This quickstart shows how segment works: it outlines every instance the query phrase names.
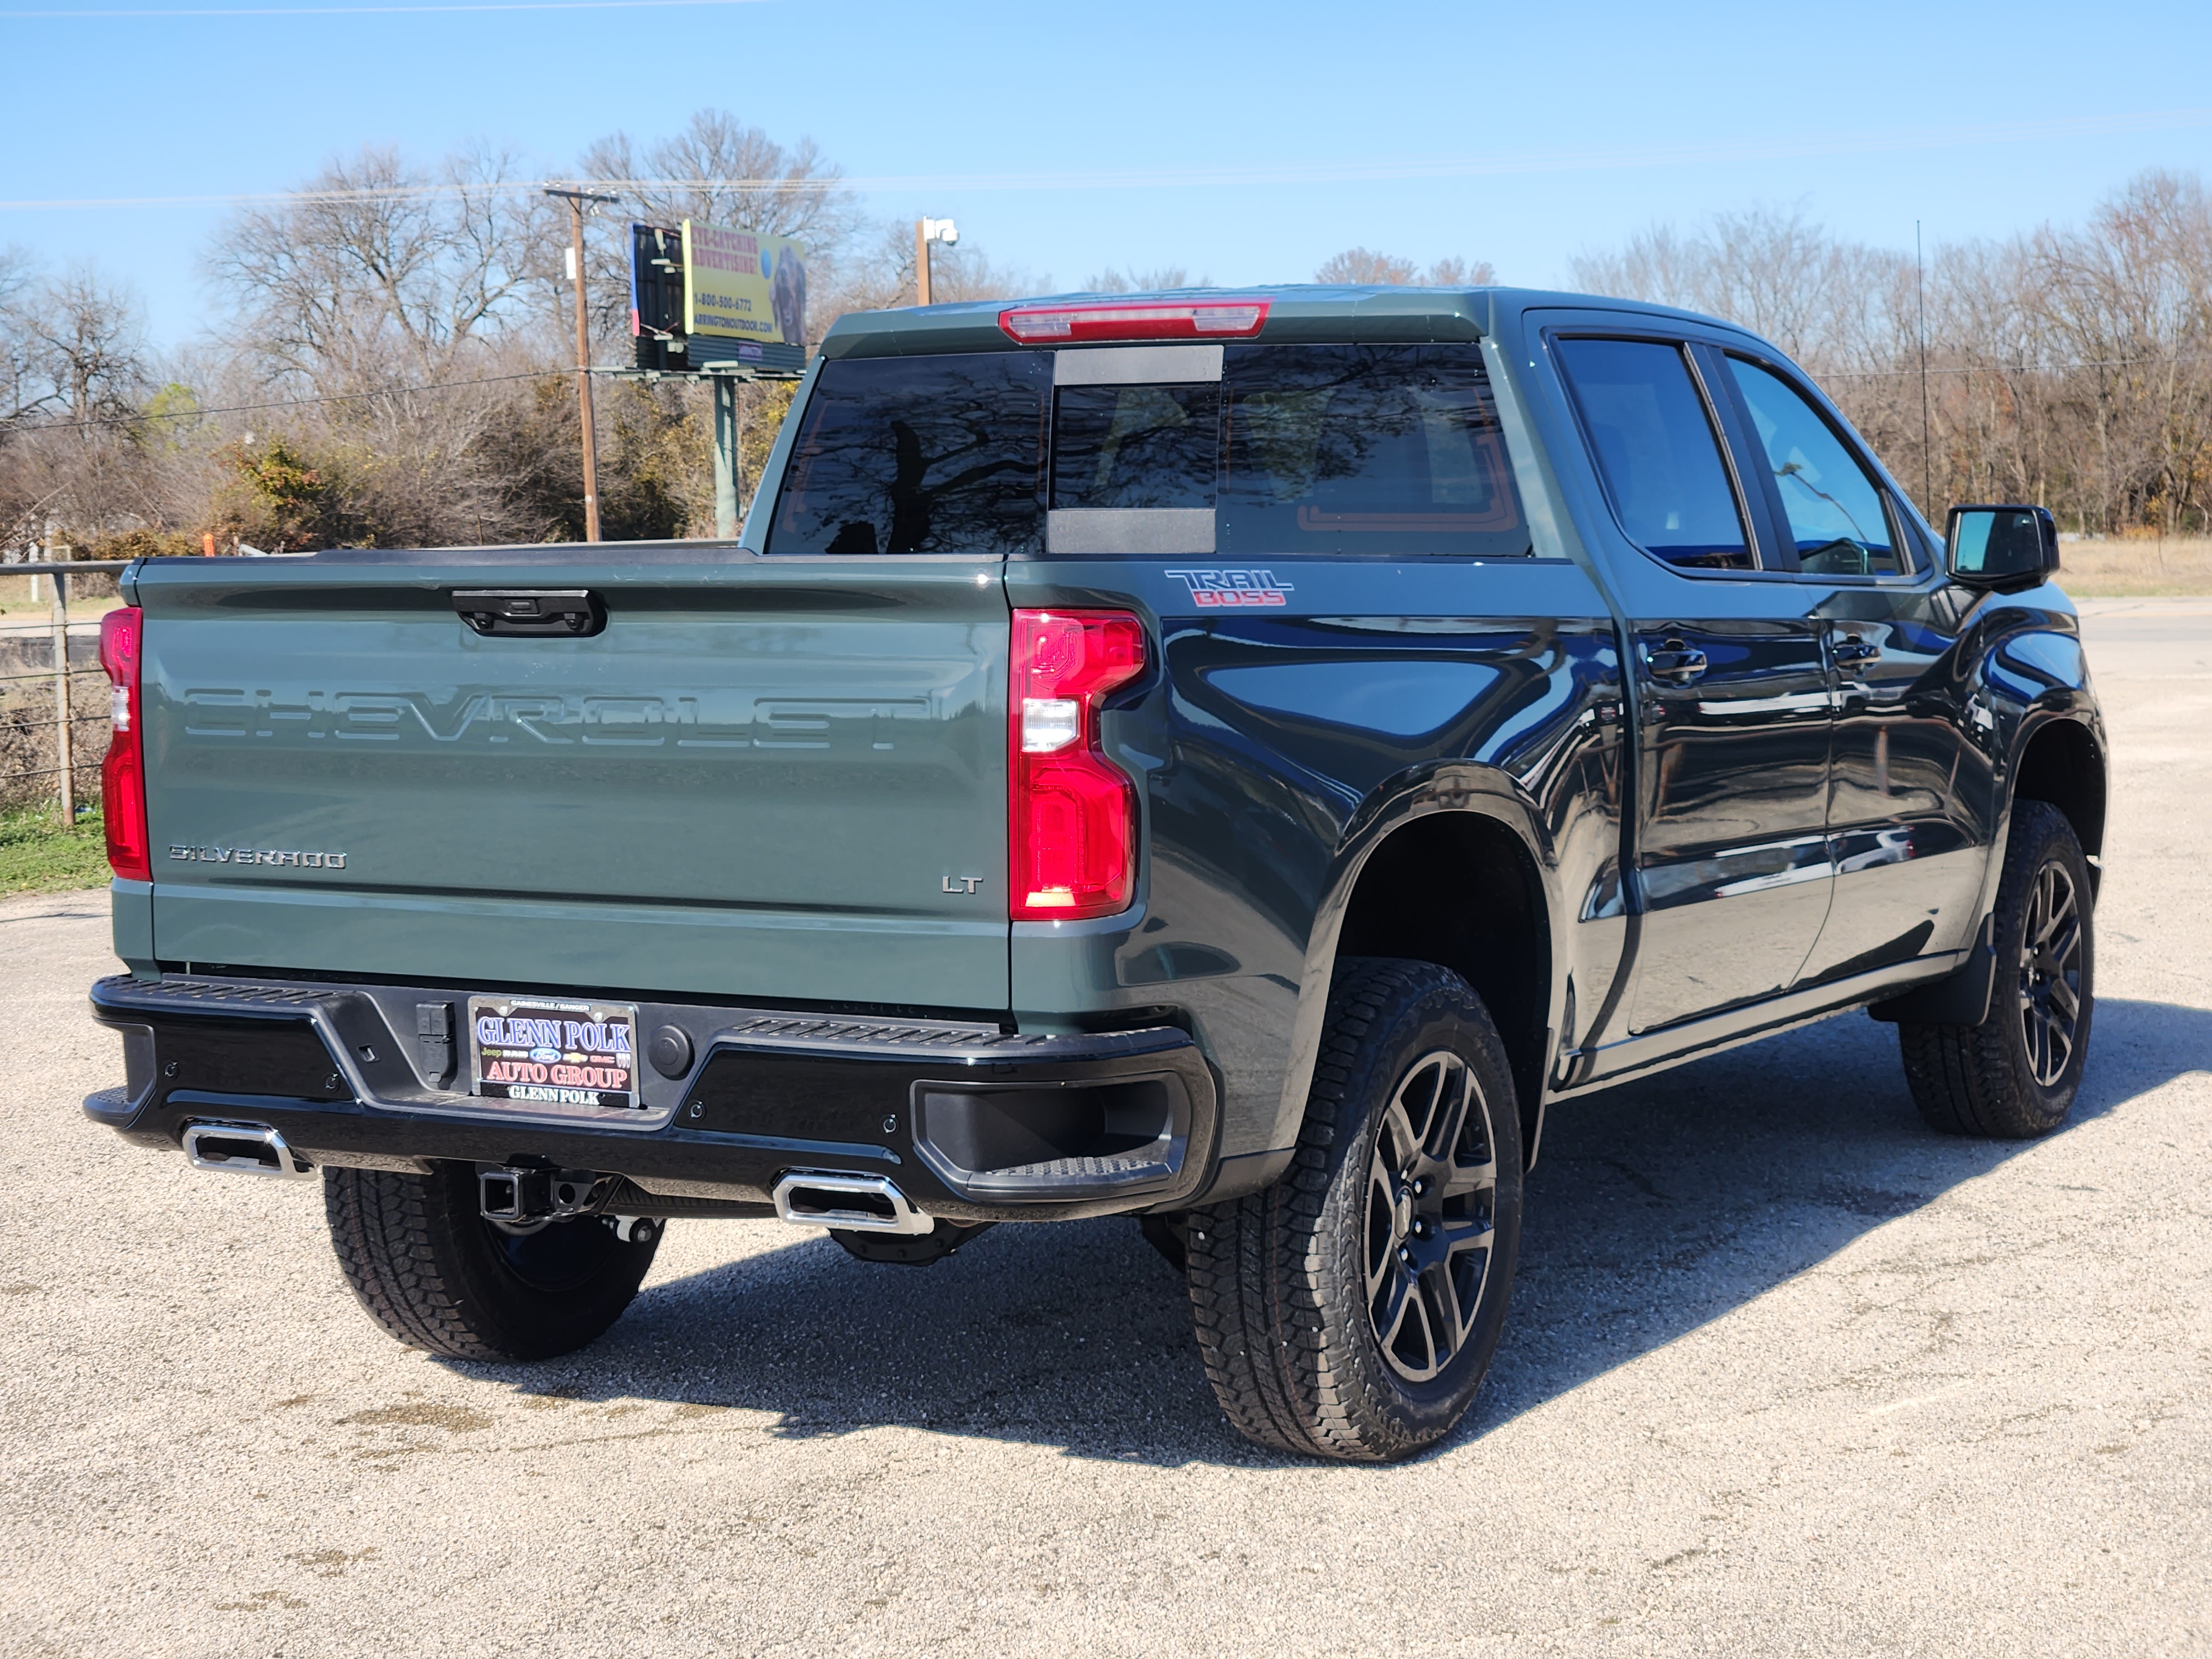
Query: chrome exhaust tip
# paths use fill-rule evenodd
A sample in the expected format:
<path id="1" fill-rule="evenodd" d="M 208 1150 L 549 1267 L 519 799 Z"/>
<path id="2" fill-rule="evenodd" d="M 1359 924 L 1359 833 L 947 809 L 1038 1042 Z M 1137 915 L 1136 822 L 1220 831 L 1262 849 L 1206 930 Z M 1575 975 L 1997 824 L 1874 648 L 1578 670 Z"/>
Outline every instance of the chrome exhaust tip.
<path id="1" fill-rule="evenodd" d="M 191 1167 L 295 1179 L 312 1178 L 314 1168 L 292 1149 L 276 1128 L 263 1124 L 200 1121 L 186 1126 L 181 1144 Z"/>
<path id="2" fill-rule="evenodd" d="M 778 1216 L 786 1222 L 841 1231 L 915 1235 L 932 1234 L 935 1227 L 934 1218 L 915 1208 L 897 1187 L 887 1178 L 843 1174 L 793 1171 L 783 1176 L 772 1191 Z"/>

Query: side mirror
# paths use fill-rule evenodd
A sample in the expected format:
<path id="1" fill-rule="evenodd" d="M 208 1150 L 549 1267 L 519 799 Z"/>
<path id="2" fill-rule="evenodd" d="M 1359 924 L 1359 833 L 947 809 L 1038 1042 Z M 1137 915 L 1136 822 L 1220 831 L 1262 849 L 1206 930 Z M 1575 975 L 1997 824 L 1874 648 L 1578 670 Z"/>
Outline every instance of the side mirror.
<path id="1" fill-rule="evenodd" d="M 2046 507 L 2025 505 L 1970 505 L 1950 508 L 1946 545 L 1946 568 L 1953 580 L 1965 586 L 1991 590 L 2021 589 L 2039 586 L 2059 570 L 2060 556 L 2055 521 Z"/>

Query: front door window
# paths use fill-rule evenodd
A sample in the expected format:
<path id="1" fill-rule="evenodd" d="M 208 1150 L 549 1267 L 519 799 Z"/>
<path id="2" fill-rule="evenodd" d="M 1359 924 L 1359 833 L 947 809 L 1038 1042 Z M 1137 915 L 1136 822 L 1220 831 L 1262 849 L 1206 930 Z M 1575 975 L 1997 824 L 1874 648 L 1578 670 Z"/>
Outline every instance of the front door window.
<path id="1" fill-rule="evenodd" d="M 1802 568 L 1810 574 L 1836 575 L 1894 574 L 1902 568 L 1879 489 L 1830 426 L 1795 388 L 1765 368 L 1731 356 L 1727 360 L 1763 448 Z"/>

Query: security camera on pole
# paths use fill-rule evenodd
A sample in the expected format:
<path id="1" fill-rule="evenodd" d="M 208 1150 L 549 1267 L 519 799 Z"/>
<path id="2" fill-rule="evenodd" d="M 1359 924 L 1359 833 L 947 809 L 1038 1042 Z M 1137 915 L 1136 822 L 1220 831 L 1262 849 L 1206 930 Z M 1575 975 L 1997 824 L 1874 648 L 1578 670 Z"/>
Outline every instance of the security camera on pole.
<path id="1" fill-rule="evenodd" d="M 917 304 L 925 307 L 933 302 L 930 264 L 929 246 L 932 242 L 939 242 L 950 246 L 957 244 L 958 239 L 956 223 L 951 219 L 925 218 L 916 221 Z"/>

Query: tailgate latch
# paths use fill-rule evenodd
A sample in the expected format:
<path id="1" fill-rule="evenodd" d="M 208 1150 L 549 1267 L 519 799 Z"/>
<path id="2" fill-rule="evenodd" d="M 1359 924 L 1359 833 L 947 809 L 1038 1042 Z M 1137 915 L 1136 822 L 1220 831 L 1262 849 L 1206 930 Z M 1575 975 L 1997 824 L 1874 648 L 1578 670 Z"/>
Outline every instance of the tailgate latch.
<path id="1" fill-rule="evenodd" d="M 605 629 L 607 609 L 598 595 L 587 590 L 504 589 L 501 590 L 457 590 L 452 593 L 453 606 L 465 623 L 479 635 L 563 637 L 595 635 Z"/>

